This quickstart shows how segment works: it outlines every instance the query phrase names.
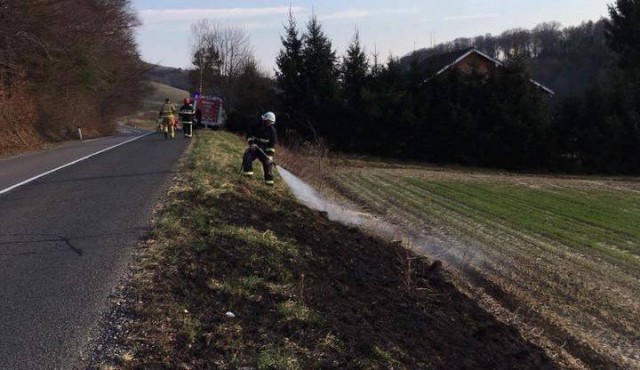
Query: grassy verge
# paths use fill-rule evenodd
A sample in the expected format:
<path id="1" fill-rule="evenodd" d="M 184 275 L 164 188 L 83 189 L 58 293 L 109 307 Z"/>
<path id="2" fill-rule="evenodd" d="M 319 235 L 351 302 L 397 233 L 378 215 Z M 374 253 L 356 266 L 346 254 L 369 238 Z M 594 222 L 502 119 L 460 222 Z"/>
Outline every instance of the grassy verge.
<path id="1" fill-rule="evenodd" d="M 455 288 L 439 265 L 409 252 L 396 243 L 384 241 L 328 220 L 325 215 L 300 206 L 281 182 L 269 188 L 259 178 L 247 179 L 239 176 L 239 165 L 243 147 L 242 140 L 226 132 L 199 132 L 165 203 L 157 216 L 157 226 L 140 253 L 131 286 L 136 295 L 131 308 L 134 315 L 117 341 L 125 353 L 102 363 L 102 368 L 285 369 L 427 369 L 444 368 L 471 369 L 556 368 L 541 349 L 524 341 L 515 329 L 496 320 Z"/>
<path id="2" fill-rule="evenodd" d="M 537 332 L 541 341 L 550 340 L 549 349 L 551 354 L 561 347 L 593 368 L 624 368 L 640 366 L 640 320 L 640 207 L 640 185 L 634 179 L 570 178 L 520 175 L 396 165 L 341 161 L 328 172 L 325 181 L 347 197 L 371 211 L 403 226 L 408 233 L 421 236 L 427 245 L 437 245 L 429 251 L 438 254 L 456 266 L 489 295 L 511 311 L 512 319 Z"/>
<path id="3" fill-rule="evenodd" d="M 158 112 L 167 97 L 168 97 L 178 110 L 182 104 L 183 99 L 190 96 L 189 92 L 156 82 L 150 81 L 149 85 L 151 89 L 150 93 L 146 95 L 142 107 L 137 113 L 123 118 L 123 123 L 129 126 L 151 130 L 155 130 L 157 126 L 156 120 L 158 116 Z"/>

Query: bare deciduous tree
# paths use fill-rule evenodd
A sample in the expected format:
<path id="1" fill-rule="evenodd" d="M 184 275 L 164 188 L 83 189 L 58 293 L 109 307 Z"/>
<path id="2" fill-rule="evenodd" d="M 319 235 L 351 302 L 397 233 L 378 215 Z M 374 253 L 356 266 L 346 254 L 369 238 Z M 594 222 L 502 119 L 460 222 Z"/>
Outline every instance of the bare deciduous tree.
<path id="1" fill-rule="evenodd" d="M 224 95 L 227 109 L 235 107 L 237 99 L 236 92 L 238 79 L 254 62 L 254 57 L 248 34 L 242 29 L 236 26 L 223 26 L 204 19 L 192 25 L 192 36 L 193 40 L 192 55 L 192 63 L 196 68 L 194 76 L 203 93 Z"/>
<path id="2" fill-rule="evenodd" d="M 63 138 L 78 125 L 89 126 L 98 131 L 107 131 L 112 127 L 115 117 L 135 107 L 141 91 L 142 68 L 133 34 L 133 28 L 139 24 L 137 18 L 130 6 L 130 0 L 24 0 L 18 1 L 0 0 L 0 78 L 8 90 L 15 81 L 24 81 L 26 88 L 18 91 L 29 91 L 25 98 L 33 101 L 38 110 L 38 116 L 28 123 L 50 138 Z"/>
<path id="3" fill-rule="evenodd" d="M 193 55 L 200 53 L 204 56 L 214 56 L 218 64 L 212 67 L 216 68 L 212 72 L 221 76 L 228 77 L 237 77 L 251 61 L 253 58 L 253 53 L 248 34 L 242 29 L 236 26 L 222 26 L 203 19 L 192 25 L 192 35 L 194 43 L 192 50 Z"/>

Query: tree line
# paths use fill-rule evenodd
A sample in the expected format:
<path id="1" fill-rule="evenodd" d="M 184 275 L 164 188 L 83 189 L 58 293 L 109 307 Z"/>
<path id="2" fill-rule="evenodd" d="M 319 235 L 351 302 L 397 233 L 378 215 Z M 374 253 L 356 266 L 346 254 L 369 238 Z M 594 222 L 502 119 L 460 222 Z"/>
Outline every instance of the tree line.
<path id="1" fill-rule="evenodd" d="M 337 150 L 431 161 L 438 163 L 455 163 L 516 169 L 534 169 L 591 172 L 640 173 L 640 65 L 637 61 L 640 45 L 640 0 L 619 0 L 609 8 L 611 18 L 562 29 L 558 23 L 541 24 L 532 30 L 510 30 L 497 37 L 486 35 L 470 39 L 459 39 L 432 49 L 419 51 L 402 59 L 390 57 L 382 64 L 375 53 L 370 59 L 356 32 L 344 56 L 338 57 L 316 17 L 312 16 L 301 33 L 291 13 L 285 27 L 280 54 L 277 59 L 276 87 L 279 131 L 309 141 L 322 138 Z M 423 62 L 431 55 L 473 45 L 506 65 L 494 75 L 447 73 L 431 79 Z M 559 92 L 553 99 L 546 98 L 530 81 L 532 73 Z"/>
<path id="2" fill-rule="evenodd" d="M 143 86 L 140 78 L 144 71 L 137 50 L 133 33 L 138 21 L 127 0 L 0 0 L 0 122 L 5 132 L 12 127 L 30 127 L 34 133 L 52 140 L 68 138 L 79 127 L 99 132 L 111 132 L 115 126 L 115 118 L 139 107 L 143 97 Z"/>

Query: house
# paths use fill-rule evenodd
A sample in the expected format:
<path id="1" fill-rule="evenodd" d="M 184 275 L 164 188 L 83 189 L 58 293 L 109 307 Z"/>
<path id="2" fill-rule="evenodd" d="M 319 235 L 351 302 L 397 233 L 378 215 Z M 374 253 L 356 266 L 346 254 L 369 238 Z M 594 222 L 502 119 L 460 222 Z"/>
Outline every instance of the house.
<path id="1" fill-rule="evenodd" d="M 433 55 L 419 63 L 426 68 L 430 76 L 425 82 L 449 70 L 455 70 L 464 74 L 477 73 L 488 75 L 495 73 L 499 68 L 503 68 L 504 64 L 498 60 L 489 56 L 475 48 L 469 48 L 451 52 Z M 556 94 L 555 92 L 537 81 L 530 79 L 531 83 L 539 89 L 551 97 Z"/>

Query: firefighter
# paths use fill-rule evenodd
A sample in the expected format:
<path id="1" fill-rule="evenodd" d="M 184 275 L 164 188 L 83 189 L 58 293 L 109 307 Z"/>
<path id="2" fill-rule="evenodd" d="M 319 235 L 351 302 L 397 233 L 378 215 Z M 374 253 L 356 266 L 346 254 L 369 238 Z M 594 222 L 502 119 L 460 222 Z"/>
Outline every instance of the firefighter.
<path id="1" fill-rule="evenodd" d="M 175 126 L 176 124 L 174 116 L 176 112 L 175 106 L 171 103 L 169 98 L 165 98 L 165 103 L 161 108 L 158 115 L 162 120 L 162 129 L 164 133 L 165 139 L 171 138 L 173 139 L 175 135 Z"/>
<path id="2" fill-rule="evenodd" d="M 180 120 L 181 121 L 184 135 L 185 138 L 191 138 L 193 134 L 193 122 L 195 114 L 195 111 L 190 99 L 188 97 L 183 100 L 184 105 L 180 108 L 179 112 Z"/>
<path id="3" fill-rule="evenodd" d="M 273 157 L 275 153 L 275 146 L 277 143 L 277 134 L 274 126 L 276 119 L 274 112 L 267 112 L 262 115 L 259 124 L 248 133 L 247 140 L 249 147 L 244 153 L 242 166 L 243 170 L 243 175 L 248 176 L 253 176 L 252 162 L 257 159 L 261 161 L 263 167 L 265 183 L 268 185 L 274 185 L 274 164 Z"/>

